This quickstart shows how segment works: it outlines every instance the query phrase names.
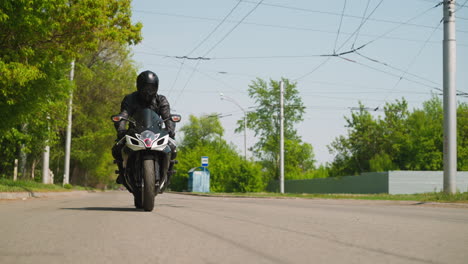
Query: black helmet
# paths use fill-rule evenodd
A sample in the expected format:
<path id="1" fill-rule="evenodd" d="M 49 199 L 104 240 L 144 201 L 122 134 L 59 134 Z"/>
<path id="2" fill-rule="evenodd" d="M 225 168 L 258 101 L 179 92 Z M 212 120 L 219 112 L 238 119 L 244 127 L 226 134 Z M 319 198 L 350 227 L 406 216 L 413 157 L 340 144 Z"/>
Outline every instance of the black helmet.
<path id="1" fill-rule="evenodd" d="M 143 71 L 138 75 L 137 80 L 137 89 L 140 94 L 144 100 L 150 102 L 152 99 L 157 93 L 159 85 L 159 79 L 157 75 L 153 72 L 151 71 Z"/>

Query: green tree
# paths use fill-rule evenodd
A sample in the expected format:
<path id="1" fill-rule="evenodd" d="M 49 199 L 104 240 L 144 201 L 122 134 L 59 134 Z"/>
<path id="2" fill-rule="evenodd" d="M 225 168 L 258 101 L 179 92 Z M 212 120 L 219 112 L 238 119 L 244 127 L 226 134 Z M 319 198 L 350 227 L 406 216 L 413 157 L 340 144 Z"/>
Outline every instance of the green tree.
<path id="1" fill-rule="evenodd" d="M 389 170 L 395 168 L 394 164 L 398 164 L 402 165 L 410 157 L 409 152 L 411 144 L 409 127 L 408 126 L 408 119 L 410 115 L 408 108 L 408 105 L 405 99 L 400 100 L 396 100 L 395 103 L 387 104 L 384 107 L 384 117 L 378 120 L 378 126 L 382 136 L 380 144 L 380 150 L 376 152 L 376 157 L 372 158 L 381 165 L 380 170 Z M 372 172 L 376 170 L 371 168 Z"/>
<path id="2" fill-rule="evenodd" d="M 457 151 L 458 157 L 458 170 L 468 171 L 468 103 L 463 103 L 458 106 L 457 113 L 457 121 L 458 139 L 457 137 L 458 147 Z"/>
<path id="3" fill-rule="evenodd" d="M 248 92 L 250 97 L 257 103 L 256 111 L 247 113 L 247 127 L 253 130 L 258 141 L 251 149 L 256 157 L 261 163 L 266 170 L 268 177 L 272 179 L 279 179 L 279 144 L 280 140 L 279 107 L 280 91 L 279 82 L 272 80 L 268 83 L 260 78 L 256 78 L 249 86 Z M 284 86 L 284 122 L 285 154 L 285 172 L 286 178 L 301 178 L 300 174 L 314 168 L 315 163 L 312 146 L 306 143 L 303 143 L 294 126 L 303 120 L 303 116 L 305 109 L 295 83 L 290 82 L 288 79 L 283 78 Z M 236 132 L 244 131 L 243 120 L 239 120 Z"/>
<path id="4" fill-rule="evenodd" d="M 401 169 L 418 170 L 439 170 L 443 169 L 443 114 L 442 103 L 440 99 L 434 96 L 431 100 L 423 103 L 423 108 L 414 110 L 410 115 L 407 122 L 409 139 L 408 148 L 406 152 L 405 160 L 399 164 Z"/>
<path id="5" fill-rule="evenodd" d="M 336 155 L 330 166 L 330 176 L 347 175 L 352 175 L 364 172 L 398 169 L 405 170 L 443 170 L 443 112 L 441 99 L 435 97 L 423 103 L 422 109 L 416 109 L 411 112 L 407 110 L 407 102 L 403 100 L 386 104 L 383 118 L 373 118 L 362 104 L 359 112 L 353 112 L 350 118 L 346 118 L 348 130 L 347 136 L 339 136 L 329 147 L 330 152 Z M 468 112 L 466 104 L 460 104 L 457 111 L 458 141 L 458 170 L 467 170 L 468 136 L 467 132 L 468 126 Z"/>
<path id="6" fill-rule="evenodd" d="M 141 40 L 140 31 L 142 27 L 141 23 L 131 24 L 131 0 L 41 0 L 37 1 L 17 0 L 8 0 L 0 2 L 0 110 L 2 114 L 0 118 L 0 149 L 3 159 L 0 165 L 0 173 L 4 174 L 12 171 L 13 160 L 20 153 L 30 153 L 32 168 L 37 163 L 35 160 L 44 147 L 46 141 L 52 145 L 60 139 L 58 132 L 64 128 L 66 117 L 66 104 L 70 90 L 74 88 L 68 80 L 71 59 L 76 58 L 78 62 L 82 57 L 94 52 L 106 42 L 118 43 L 122 47 L 137 43 Z"/>
<path id="7" fill-rule="evenodd" d="M 261 168 L 259 164 L 243 159 L 237 152 L 234 146 L 227 143 L 222 137 L 224 130 L 216 115 L 198 117 L 192 116 L 189 117 L 189 123 L 183 126 L 180 130 L 183 134 L 182 142 L 179 146 L 178 156 L 179 164 L 176 165 L 177 172 L 172 182 L 171 189 L 181 191 L 187 189 L 188 179 L 188 172 L 191 168 L 200 166 L 200 160 L 202 156 L 208 156 L 210 161 L 208 169 L 210 170 L 210 184 L 211 191 L 218 192 L 255 192 L 264 190 L 265 184 L 262 177 Z"/>
<path id="8" fill-rule="evenodd" d="M 135 90 L 135 79 L 138 71 L 130 57 L 130 53 L 127 47 L 115 42 L 103 42 L 97 51 L 91 52 L 77 60 L 75 83 L 79 89 L 75 89 L 72 138 L 71 161 L 72 173 L 69 180 L 75 184 L 84 184 L 95 185 L 99 183 L 106 183 L 113 180 L 115 167 L 110 150 L 115 139 L 115 130 L 109 116 L 119 113 L 122 98 Z M 61 143 L 65 141 L 65 130 L 59 131 L 63 137 Z M 55 149 L 62 149 L 64 144 L 58 144 Z"/>
<path id="9" fill-rule="evenodd" d="M 360 103 L 359 110 L 351 112 L 351 117 L 345 117 L 348 130 L 348 137 L 340 136 L 333 141 L 329 147 L 330 152 L 335 155 L 335 159 L 331 167 L 331 176 L 342 175 L 353 175 L 358 174 L 361 172 L 369 171 L 370 166 L 369 162 L 371 158 L 380 153 L 382 148 L 382 131 L 379 127 L 379 124 L 366 109 L 365 106 Z"/>
<path id="10" fill-rule="evenodd" d="M 216 116 L 217 115 L 196 117 L 197 116 L 189 115 L 189 123 L 181 128 L 180 132 L 184 133 L 184 137 L 182 142 L 181 147 L 186 148 L 192 148 L 198 145 L 211 143 L 221 139 L 224 133 L 224 130 L 219 120 Z"/>
<path id="11" fill-rule="evenodd" d="M 77 1 L 63 0 L 46 0 L 38 1 L 16 0 L 7 0 L 0 3 L 0 83 L 2 87 L 0 95 L 0 109 L 2 113 L 0 121 L 0 131 L 4 132 L 12 127 L 30 122 L 39 111 L 48 113 L 51 107 L 49 102 L 63 101 L 67 97 L 70 86 L 65 85 L 71 59 L 78 58 L 86 50 L 95 50 L 101 41 L 114 41 L 124 44 L 133 44 L 141 40 L 140 32 L 141 24 L 131 24 L 130 1 L 112 0 L 81 0 Z"/>

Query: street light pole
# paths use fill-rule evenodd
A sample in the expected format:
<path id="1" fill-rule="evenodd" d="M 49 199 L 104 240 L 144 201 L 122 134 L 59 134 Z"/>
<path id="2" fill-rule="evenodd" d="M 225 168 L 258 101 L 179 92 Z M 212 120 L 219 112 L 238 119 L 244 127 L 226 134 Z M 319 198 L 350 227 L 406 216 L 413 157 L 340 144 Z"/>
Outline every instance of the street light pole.
<path id="1" fill-rule="evenodd" d="M 66 136 L 65 155 L 64 176 L 63 181 L 63 185 L 68 184 L 69 184 L 70 161 L 71 143 L 72 118 L 73 97 L 73 93 L 71 89 L 70 94 L 70 96 L 68 104 L 68 120 Z M 75 62 L 75 60 L 72 60 L 71 64 L 70 77 L 70 81 L 72 82 L 74 78 Z"/>
<path id="2" fill-rule="evenodd" d="M 244 158 L 247 159 L 247 151 L 246 134 L 246 126 L 247 122 L 246 117 L 246 112 L 244 108 L 233 99 L 224 95 L 223 93 L 220 93 L 221 99 L 222 100 L 230 101 L 231 102 L 238 106 L 242 111 L 244 115 L 243 119 L 244 133 Z"/>

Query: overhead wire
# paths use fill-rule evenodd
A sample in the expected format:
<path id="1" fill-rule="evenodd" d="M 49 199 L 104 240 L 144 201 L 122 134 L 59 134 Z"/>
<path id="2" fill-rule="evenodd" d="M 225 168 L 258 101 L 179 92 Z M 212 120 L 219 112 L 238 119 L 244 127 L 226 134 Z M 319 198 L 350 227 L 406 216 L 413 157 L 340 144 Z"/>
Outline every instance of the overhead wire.
<path id="1" fill-rule="evenodd" d="M 330 85 L 342 87 L 358 87 L 366 89 L 374 90 L 379 91 L 380 94 L 383 91 L 389 91 L 392 89 L 383 89 L 370 87 L 366 87 L 361 85 L 357 86 L 346 84 L 329 82 L 317 81 L 312 81 L 312 83 L 317 83 L 325 85 Z M 407 75 L 411 76 L 423 81 L 434 84 L 436 86 L 432 86 L 428 84 L 424 84 L 423 82 L 417 82 L 419 84 L 436 90 L 440 90 L 440 84 L 428 79 L 412 73 L 407 72 Z M 202 71 L 196 70 L 198 74 L 199 73 L 215 81 L 216 82 L 220 83 L 233 92 L 239 92 L 239 90 L 234 88 L 229 84 L 219 79 L 215 78 L 209 74 Z M 376 60 L 357 52 L 356 54 L 373 62 L 381 64 L 392 69 L 400 72 L 404 72 L 404 70 L 400 69 L 389 64 L 388 63 Z M 399 77 L 399 75 L 388 72 L 363 64 L 360 65 L 375 70 L 388 74 L 394 77 Z M 206 93 L 218 93 L 221 91 L 216 91 L 206 91 Z M 411 82 L 415 82 L 413 79 L 406 78 L 407 81 Z M 408 92 L 411 94 L 422 94 L 424 93 Z M 372 93 L 370 92 L 361 92 L 364 93 Z M 403 92 L 408 93 L 407 90 Z M 459 91 L 460 94 L 464 92 Z M 354 63 L 355 61 L 350 60 Z M 326 58 L 330 59 L 331 57 Z"/>
<path id="2" fill-rule="evenodd" d="M 210 33 L 200 42 L 185 56 L 181 57 L 183 58 L 183 62 L 185 62 L 185 59 L 189 59 L 191 58 L 187 56 L 189 56 L 211 37 L 216 30 L 224 23 L 231 14 L 235 11 L 242 1 L 243 0 L 239 0 L 235 6 L 231 8 L 231 9 Z M 198 60 L 193 70 L 183 88 L 174 102 L 174 106 L 175 105 L 185 89 L 193 76 L 200 62 L 200 60 Z M 174 87 L 177 80 L 184 65 L 184 63 L 182 63 L 179 70 L 177 75 L 176 76 L 173 86 L 170 91 L 171 92 L 173 87 Z"/>
<path id="3" fill-rule="evenodd" d="M 256 75 L 244 73 L 234 72 L 229 72 L 217 70 L 205 70 L 203 71 L 197 70 L 197 74 L 198 73 L 202 74 L 211 79 L 222 84 L 227 87 L 231 90 L 235 92 L 239 92 L 239 90 L 233 87 L 227 83 L 217 78 L 216 78 L 209 74 L 210 73 L 215 73 L 223 75 L 238 76 L 244 77 L 245 78 L 249 78 L 249 80 L 254 79 L 259 76 Z M 178 70 L 180 67 L 181 62 L 180 61 L 173 58 L 170 58 L 178 65 L 161 64 L 149 63 L 146 65 L 153 65 L 157 66 L 162 67 L 174 68 Z M 193 70 L 193 67 L 187 64 L 186 67 L 189 68 Z"/>
<path id="4" fill-rule="evenodd" d="M 368 44 L 366 44 L 357 48 L 347 51 L 336 54 L 335 52 L 331 54 L 328 54 L 318 55 L 322 57 L 327 57 L 327 59 L 323 61 L 311 71 L 304 74 L 299 77 L 295 78 L 294 81 L 297 81 L 306 77 L 313 73 L 323 66 L 333 57 L 337 57 L 344 58 L 340 56 L 342 56 L 348 54 L 353 53 L 365 47 Z"/>
<path id="5" fill-rule="evenodd" d="M 407 77 L 401 77 L 401 75 L 396 74 L 371 66 L 368 65 L 358 61 L 349 59 L 346 59 L 342 57 L 339 57 L 349 62 L 354 63 L 373 70 L 392 76 L 397 78 L 401 78 L 408 81 L 415 83 L 428 88 L 430 89 L 434 89 L 439 90 L 440 88 L 441 87 L 433 86 L 429 85 L 425 83 L 411 79 Z"/>
<path id="6" fill-rule="evenodd" d="M 234 88 L 234 87 L 227 83 L 217 78 L 216 78 L 209 74 L 202 71 L 198 70 L 199 69 L 188 65 L 185 66 L 189 68 L 198 73 L 203 75 L 208 78 L 223 85 L 227 88 L 233 92 L 238 93 L 239 91 L 239 89 Z M 215 91 L 220 94 L 221 90 L 220 90 Z M 180 63 L 180 62 L 173 58 L 174 61 Z M 249 76 L 252 77 L 256 77 L 254 76 Z M 220 72 L 218 71 L 217 71 L 218 73 Z"/>
<path id="7" fill-rule="evenodd" d="M 246 57 L 236 57 L 214 58 L 210 58 L 213 59 L 248 59 L 269 58 L 284 58 L 291 57 L 289 58 L 306 57 L 311 57 L 326 56 L 337 55 L 335 54 L 328 55 L 318 54 L 314 54 L 316 55 L 284 56 L 268 56 Z M 398 26 L 387 32 L 383 35 L 378 36 L 377 38 L 367 43 L 370 43 L 384 37 L 386 35 L 400 27 L 401 25 L 408 24 L 410 20 L 411 21 L 420 16 L 426 13 L 430 10 L 438 6 L 439 4 L 435 6 L 416 16 L 406 21 L 399 24 Z M 312 71 L 302 76 L 297 78 L 296 80 L 302 79 L 303 78 L 315 71 L 324 64 L 328 61 L 328 59 L 324 61 L 317 67 Z M 363 22 L 367 21 L 372 14 L 376 9 L 375 7 L 374 9 L 371 13 L 367 18 L 362 20 L 361 23 L 360 27 L 358 29 L 362 26 Z M 355 52 L 357 51 L 353 50 L 342 54 L 337 54 L 339 55 L 343 55 L 347 53 Z M 257 7 L 262 2 L 258 2 L 256 6 Z M 425 46 L 428 42 L 427 39 L 424 43 Z M 382 1 L 380 1 L 378 5 L 376 7 L 380 5 Z M 437 27 L 433 29 L 435 30 L 439 27 Z M 354 33 L 350 35 L 351 37 Z M 357 29 L 355 33 L 358 31 Z M 364 45 L 360 47 L 362 48 Z"/>
<path id="8" fill-rule="evenodd" d="M 167 58 L 171 58 L 193 60 L 242 60 L 247 59 L 245 60 L 256 59 L 274 59 L 297 58 L 302 58 L 321 57 L 325 55 L 321 54 L 313 54 L 291 55 L 279 55 L 257 56 L 238 56 L 216 57 L 191 57 L 172 55 L 165 54 L 152 52 L 138 51 L 133 52 L 139 54 L 151 55 L 156 56 Z M 382 38 L 420 43 L 424 43 L 426 41 L 421 40 L 392 37 L 382 37 Z M 442 45 L 441 41 L 428 41 L 427 44 L 431 43 L 432 44 Z M 468 47 L 468 44 L 465 44 L 457 42 L 457 46 Z M 376 35 L 372 35 L 360 34 L 361 36 L 374 37 L 379 37 Z M 327 33 L 336 34 L 336 32 L 327 31 L 322 33 Z M 352 34 L 343 32 L 340 34 L 347 34 L 351 35 Z"/>
<path id="9" fill-rule="evenodd" d="M 201 20 L 210 21 L 221 21 L 217 18 L 212 18 L 196 16 L 178 14 L 163 12 L 143 10 L 134 10 L 134 12 L 139 13 L 145 13 L 149 14 L 167 16 L 184 18 Z M 310 12 L 329 15 L 339 16 L 341 13 L 328 12 L 324 11 L 303 9 L 302 11 Z M 370 18 L 367 20 L 371 21 L 392 24 L 401 24 L 401 21 L 377 19 Z M 279 25 L 274 25 L 264 24 L 252 22 L 243 22 L 243 24 L 250 25 L 264 26 L 273 27 L 284 27 Z M 409 22 L 404 25 L 409 26 L 425 28 L 433 28 L 427 25 L 410 23 Z M 344 14 L 344 18 L 345 17 L 356 19 L 362 19 L 361 16 L 350 15 Z M 226 19 L 226 22 L 232 23 L 236 23 L 239 21 Z M 297 27 L 286 27 L 284 28 L 301 29 Z M 256 3 L 249 1 L 243 0 L 243 2 L 250 3 Z M 460 31 L 458 32 L 468 33 L 468 31 Z M 268 5 L 263 3 L 262 5 Z"/>
<path id="10" fill-rule="evenodd" d="M 465 0 L 465 2 L 455 10 L 455 13 L 459 11 L 460 9 L 464 8 L 466 4 L 468 1 L 468 0 Z"/>
<path id="11" fill-rule="evenodd" d="M 339 50 L 351 39 L 353 35 L 357 34 L 357 32 L 359 32 L 362 27 L 370 18 L 382 3 L 383 1 L 384 0 L 380 0 L 380 1 L 374 8 L 368 16 L 362 21 L 361 22 L 357 29 L 345 40 L 339 48 L 338 50 Z M 353 45 L 352 44 L 351 49 L 354 49 L 354 42 Z M 356 37 L 355 42 L 357 38 L 358 37 Z M 366 9 L 367 11 L 367 6 Z M 363 17 L 364 19 L 364 16 Z"/>
<path id="12" fill-rule="evenodd" d="M 191 80 L 196 71 L 197 68 L 201 61 L 199 60 L 198 60 L 190 75 L 182 89 L 179 93 L 175 101 L 174 100 L 174 105 L 176 105 L 178 101 L 178 100 L 181 96 L 188 85 L 188 84 Z"/>
<path id="13" fill-rule="evenodd" d="M 296 81 L 295 82 L 304 78 L 310 75 L 315 72 L 326 64 L 332 57 L 330 57 L 332 56 L 328 57 L 318 65 L 311 71 L 304 74 L 292 80 Z"/>
<path id="14" fill-rule="evenodd" d="M 344 0 L 344 3 L 340 19 L 340 21 L 337 33 L 335 40 L 334 48 L 333 49 L 333 53 L 336 53 L 336 47 L 340 33 L 341 28 L 344 14 L 346 8 L 346 4 L 347 2 L 348 1 Z"/>
<path id="15" fill-rule="evenodd" d="M 196 72 L 201 74 L 213 80 L 222 84 L 226 87 L 230 89 L 232 91 L 237 92 L 240 90 L 236 89 L 229 84 L 214 77 L 206 73 L 195 68 L 193 68 Z M 218 91 L 219 93 L 219 90 Z"/>
<path id="16" fill-rule="evenodd" d="M 367 42 L 365 45 L 372 43 L 393 32 L 401 27 L 401 26 L 406 25 L 411 21 L 412 21 L 422 16 L 436 8 L 440 6 L 443 2 L 441 2 L 436 5 L 420 13 L 415 16 L 410 18 L 407 20 L 403 22 L 402 22 L 395 27 L 387 31 L 376 38 Z M 434 29 L 434 27 L 430 27 L 430 28 Z"/>
<path id="17" fill-rule="evenodd" d="M 180 98 L 181 94 L 185 92 L 185 88 L 186 88 L 190 80 L 195 72 L 199 73 L 205 76 L 206 77 L 224 85 L 224 86 L 228 88 L 232 91 L 234 92 L 238 92 L 240 90 L 236 89 L 229 84 L 214 77 L 202 71 L 200 71 L 199 72 L 198 67 L 194 67 L 190 66 L 187 65 L 187 67 L 191 68 L 192 70 L 191 76 L 190 77 L 186 83 L 183 88 L 180 92 L 175 102 Z M 218 93 L 222 90 L 218 90 L 217 93 Z"/>
<path id="18" fill-rule="evenodd" d="M 289 57 L 293 58 L 304 57 L 313 57 L 324 56 L 320 54 L 316 54 L 314 55 L 306 55 L 298 56 L 300 55 L 286 56 L 267 56 L 245 57 L 231 57 L 209 58 L 212 59 L 253 59 L 274 58 L 284 58 Z M 419 15 L 404 22 L 400 23 L 397 27 L 390 31 L 385 33 L 385 34 L 377 36 L 377 38 L 369 42 L 370 43 L 377 40 L 382 38 L 386 38 L 386 35 L 392 32 L 403 25 L 410 25 L 410 23 L 409 22 L 424 14 L 433 8 L 431 8 Z M 353 33 L 349 35 L 351 38 L 354 33 L 355 37 L 355 41 L 357 39 L 357 35 L 364 22 L 368 20 L 369 16 L 365 19 L 365 15 L 361 17 L 360 16 L 361 22 L 361 23 L 357 30 Z M 296 79 L 297 80 L 301 79 L 314 72 L 319 68 L 323 66 L 330 58 L 329 56 L 328 58 L 310 72 Z M 209 50 L 208 53 L 212 50 L 227 37 L 228 33 L 225 37 Z M 255 9 L 256 8 L 261 4 L 263 0 L 261 1 L 256 3 Z M 242 20 L 229 32 L 231 32 L 244 20 Z M 417 76 L 407 72 L 406 74 L 415 77 Z M 428 42 L 427 39 L 424 43 L 425 46 Z M 192 59 L 188 57 L 184 58 L 182 59 Z M 345 16 L 344 11 L 342 13 L 344 17 Z M 253 24 L 251 23 L 244 23 L 247 24 Z M 437 31 L 437 28 L 433 29 Z M 348 59 L 343 57 L 342 59 Z M 186 86 L 185 85 L 183 90 L 184 90 Z M 336 48 L 336 44 L 335 42 L 335 46 Z M 345 34 L 344 32 L 341 33 Z M 193 74 L 190 75 L 193 76 Z M 245 1 L 248 2 L 250 1 Z M 338 33 L 337 36 L 338 38 Z M 353 45 L 355 44 L 354 42 Z M 163 54 L 158 54 L 161 55 Z M 195 70 L 196 72 L 196 67 Z M 406 79 L 408 78 L 403 78 Z"/>
<path id="19" fill-rule="evenodd" d="M 364 23 L 368 20 L 381 4 L 384 0 L 381 0 L 367 17 L 363 20 L 361 22 L 357 30 L 355 30 L 345 42 L 340 46 L 338 50 L 340 50 L 350 39 L 354 34 L 358 32 Z M 344 52 L 337 54 L 335 48 L 336 48 L 336 44 L 337 38 L 335 41 L 335 47 L 333 52 L 333 56 L 340 56 L 355 52 L 373 42 L 369 42 L 357 48 L 354 48 L 354 42 L 353 44 L 350 51 Z M 310 75 L 324 65 L 329 60 L 326 60 L 317 67 L 312 70 L 312 71 L 305 74 L 295 79 L 296 81 Z M 343 10 L 342 14 L 344 14 L 344 9 L 346 8 L 343 8 Z M 346 60 L 347 60 L 347 58 L 341 57 L 342 58 Z M 338 28 L 341 28 L 341 23 L 340 21 L 340 27 Z M 345 4 L 346 6 L 346 2 L 345 0 Z"/>
<path id="20" fill-rule="evenodd" d="M 361 27 L 362 27 L 366 20 L 365 19 L 370 3 L 371 0 L 368 0 L 367 3 L 366 8 L 365 6 L 364 14 L 363 14 L 361 22 L 359 26 L 355 35 L 354 42 L 353 40 L 352 48 L 354 48 L 354 46 L 357 40 L 358 36 L 360 32 Z"/>
<path id="21" fill-rule="evenodd" d="M 279 28 L 297 30 L 317 32 L 321 33 L 336 34 L 336 31 L 330 31 L 318 29 L 303 27 L 297 27 L 281 25 L 264 24 L 260 23 L 247 22 L 243 22 L 243 24 L 265 27 Z M 201 60 L 214 59 L 242 59 L 245 57 L 216 57 L 208 58 L 200 57 L 178 56 L 157 53 L 139 52 L 135 52 L 138 53 L 146 54 L 164 57 L 172 57 L 180 59 L 196 60 L 201 59 Z M 359 34 L 362 36 L 373 38 L 377 38 L 397 40 L 415 42 L 424 42 L 416 39 L 385 36 L 381 35 L 365 34 Z M 213 21 L 219 21 L 221 20 L 207 18 L 190 16 L 170 14 L 166 13 L 147 11 L 140 11 L 138 12 L 146 13 L 163 15 L 181 17 L 193 19 L 197 19 Z M 277 58 L 290 57 L 307 57 L 310 55 L 295 55 L 291 56 L 277 56 Z M 254 59 L 259 58 L 273 58 L 276 56 L 260 56 L 256 57 L 246 57 L 247 59 L 254 58 Z M 340 34 L 352 36 L 356 34 L 355 32 L 351 33 L 342 31 Z M 457 43 L 458 46 L 463 46 L 468 47 L 468 44 Z M 239 21 L 225 20 L 228 22 L 232 23 L 236 23 Z M 430 42 L 428 43 L 440 44 L 440 42 Z M 411 24 L 403 22 L 406 25 L 411 25 Z M 465 19 L 467 18 L 456 17 L 461 19 Z M 424 27 L 431 28 L 433 27 L 426 26 Z M 401 22 L 398 23 L 401 24 Z"/>
<path id="22" fill-rule="evenodd" d="M 222 42 L 241 24 L 248 16 L 253 13 L 264 0 L 260 0 L 242 19 L 236 23 L 236 25 L 230 30 L 215 44 L 201 57 L 205 57 Z"/>
<path id="23" fill-rule="evenodd" d="M 229 57 L 214 57 L 209 59 L 212 60 L 228 60 L 247 59 L 276 59 L 295 58 L 304 58 L 319 57 L 323 57 L 323 55 L 321 54 L 309 54 L 307 55 L 282 55 L 262 56 L 249 56 Z"/>
<path id="24" fill-rule="evenodd" d="M 206 52 L 204 54 L 202 57 L 205 57 L 222 42 L 242 23 L 249 15 L 253 13 L 264 0 L 260 0 L 242 19 L 217 42 Z M 176 102 L 180 97 L 188 84 L 196 71 L 198 67 L 201 60 L 198 60 L 190 76 L 181 92 L 180 92 L 178 98 L 177 96 Z"/>
<path id="25" fill-rule="evenodd" d="M 186 55 L 189 56 L 196 50 L 212 36 L 218 29 L 227 19 L 237 8 L 242 2 L 242 0 L 239 0 L 235 6 L 230 10 L 228 14 L 224 16 L 224 17 L 218 25 L 201 41 Z"/>
<path id="26" fill-rule="evenodd" d="M 185 62 L 185 58 L 180 64 L 180 66 L 177 73 L 172 85 L 168 92 L 168 97 L 172 92 L 172 91 L 174 88 L 176 84 L 181 72 Z"/>
<path id="27" fill-rule="evenodd" d="M 441 5 L 441 3 L 438 3 L 438 4 L 423 12 L 409 19 L 381 35 L 375 39 L 369 41 L 357 49 L 352 50 L 347 52 L 348 53 L 353 53 L 357 52 L 357 50 L 362 48 L 370 44 L 384 36 L 394 31 L 403 25 L 408 23 L 413 20 L 425 14 L 431 10 Z M 373 69 L 399 78 L 399 80 L 403 79 L 429 87 L 432 89 L 438 89 L 438 87 L 436 87 L 430 86 L 421 82 L 417 81 L 390 73 L 371 66 L 366 65 L 342 56 L 345 54 L 341 53 L 343 54 L 337 54 L 337 58 L 338 57 L 344 60 L 364 66 Z M 432 38 L 433 33 L 438 29 L 438 25 L 437 27 L 433 29 L 431 36 Z M 427 44 L 428 40 L 424 41 L 424 46 Z M 307 74 L 302 77 L 302 76 L 296 80 L 300 79 L 308 75 L 309 74 Z M 316 71 L 316 67 L 311 73 L 315 71 Z"/>
<path id="28" fill-rule="evenodd" d="M 427 42 L 431 39 L 439 26 L 441 25 L 442 21 L 442 19 L 438 24 L 436 28 L 431 33 L 417 53 L 414 57 L 401 76 L 397 81 L 393 87 L 392 90 L 394 90 L 400 83 L 404 76 L 406 76 L 406 75 L 409 70 L 414 64 L 419 57 L 426 46 Z M 393 92 L 391 90 L 391 92 L 387 94 L 387 95 L 384 99 L 385 102 L 387 99 Z M 376 107 L 380 107 L 380 105 Z"/>
<path id="29" fill-rule="evenodd" d="M 267 6 L 280 8 L 299 11 L 315 13 L 331 15 L 337 16 L 341 16 L 341 13 L 335 12 L 317 10 L 304 8 L 288 6 L 284 5 L 269 3 L 262 3 L 263 6 Z M 401 24 L 401 22 L 392 20 L 380 19 L 370 18 L 369 20 L 371 21 L 396 24 Z M 409 23 L 409 22 L 404 25 L 410 26 L 421 27 L 429 28 L 433 28 L 432 26 L 417 24 Z M 362 19 L 362 17 L 357 15 L 354 15 L 344 14 L 344 17 L 347 17 L 357 19 Z M 256 2 L 245 0 L 244 1 L 244 2 L 249 3 L 254 3 Z M 459 31 L 461 32 L 468 33 L 468 31 Z M 444 3 L 439 1 L 438 4 L 441 4 Z M 436 3 L 438 2 L 434 2 L 432 3 Z"/>
<path id="30" fill-rule="evenodd" d="M 402 72 L 402 73 L 406 71 L 405 70 L 400 69 L 385 62 L 372 58 L 369 57 L 359 52 L 356 52 L 356 54 L 368 60 L 385 66 L 391 69 Z M 406 72 L 407 75 L 409 75 L 417 78 L 418 79 L 426 81 L 439 86 L 441 84 L 428 79 L 412 73 Z"/>

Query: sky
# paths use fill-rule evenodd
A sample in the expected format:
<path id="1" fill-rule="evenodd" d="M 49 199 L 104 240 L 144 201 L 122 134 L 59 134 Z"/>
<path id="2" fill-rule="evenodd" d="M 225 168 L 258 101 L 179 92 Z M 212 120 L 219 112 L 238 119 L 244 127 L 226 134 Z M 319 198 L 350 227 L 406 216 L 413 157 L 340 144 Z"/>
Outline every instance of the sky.
<path id="1" fill-rule="evenodd" d="M 133 47 L 133 57 L 140 71 L 152 70 L 160 77 L 160 93 L 168 97 L 173 113 L 182 114 L 183 121 L 177 127 L 183 126 L 191 115 L 199 116 L 217 113 L 223 116 L 220 120 L 225 130 L 224 138 L 236 146 L 240 154 L 243 154 L 244 139 L 243 134 L 234 133 L 238 121 L 245 115 L 239 106 L 248 111 L 255 111 L 255 102 L 248 95 L 248 87 L 257 77 L 265 80 L 287 78 L 297 83 L 297 88 L 306 107 L 305 120 L 296 126 L 303 141 L 312 144 L 318 165 L 333 161 L 334 157 L 327 148 L 338 136 L 347 134 L 345 117 L 350 116 L 352 109 L 359 106 L 359 102 L 370 109 L 373 116 L 381 116 L 384 105 L 405 98 L 411 110 L 423 107 L 422 103 L 434 96 L 442 97 L 442 90 L 443 10 L 436 0 L 332 0 L 328 1 L 300 0 L 289 1 L 283 0 L 173 0 L 169 1 L 137 0 L 132 3 L 132 20 L 143 24 L 141 43 Z M 457 0 L 456 16 L 457 68 L 456 88 L 459 92 L 468 92 L 468 0 Z M 253 131 L 247 129 L 247 145 L 252 146 L 256 141 Z M 234 100 L 237 104 L 221 99 L 220 93 Z M 459 103 L 468 102 L 468 97 L 457 96 Z M 322 56 L 349 52 L 340 56 Z"/>

